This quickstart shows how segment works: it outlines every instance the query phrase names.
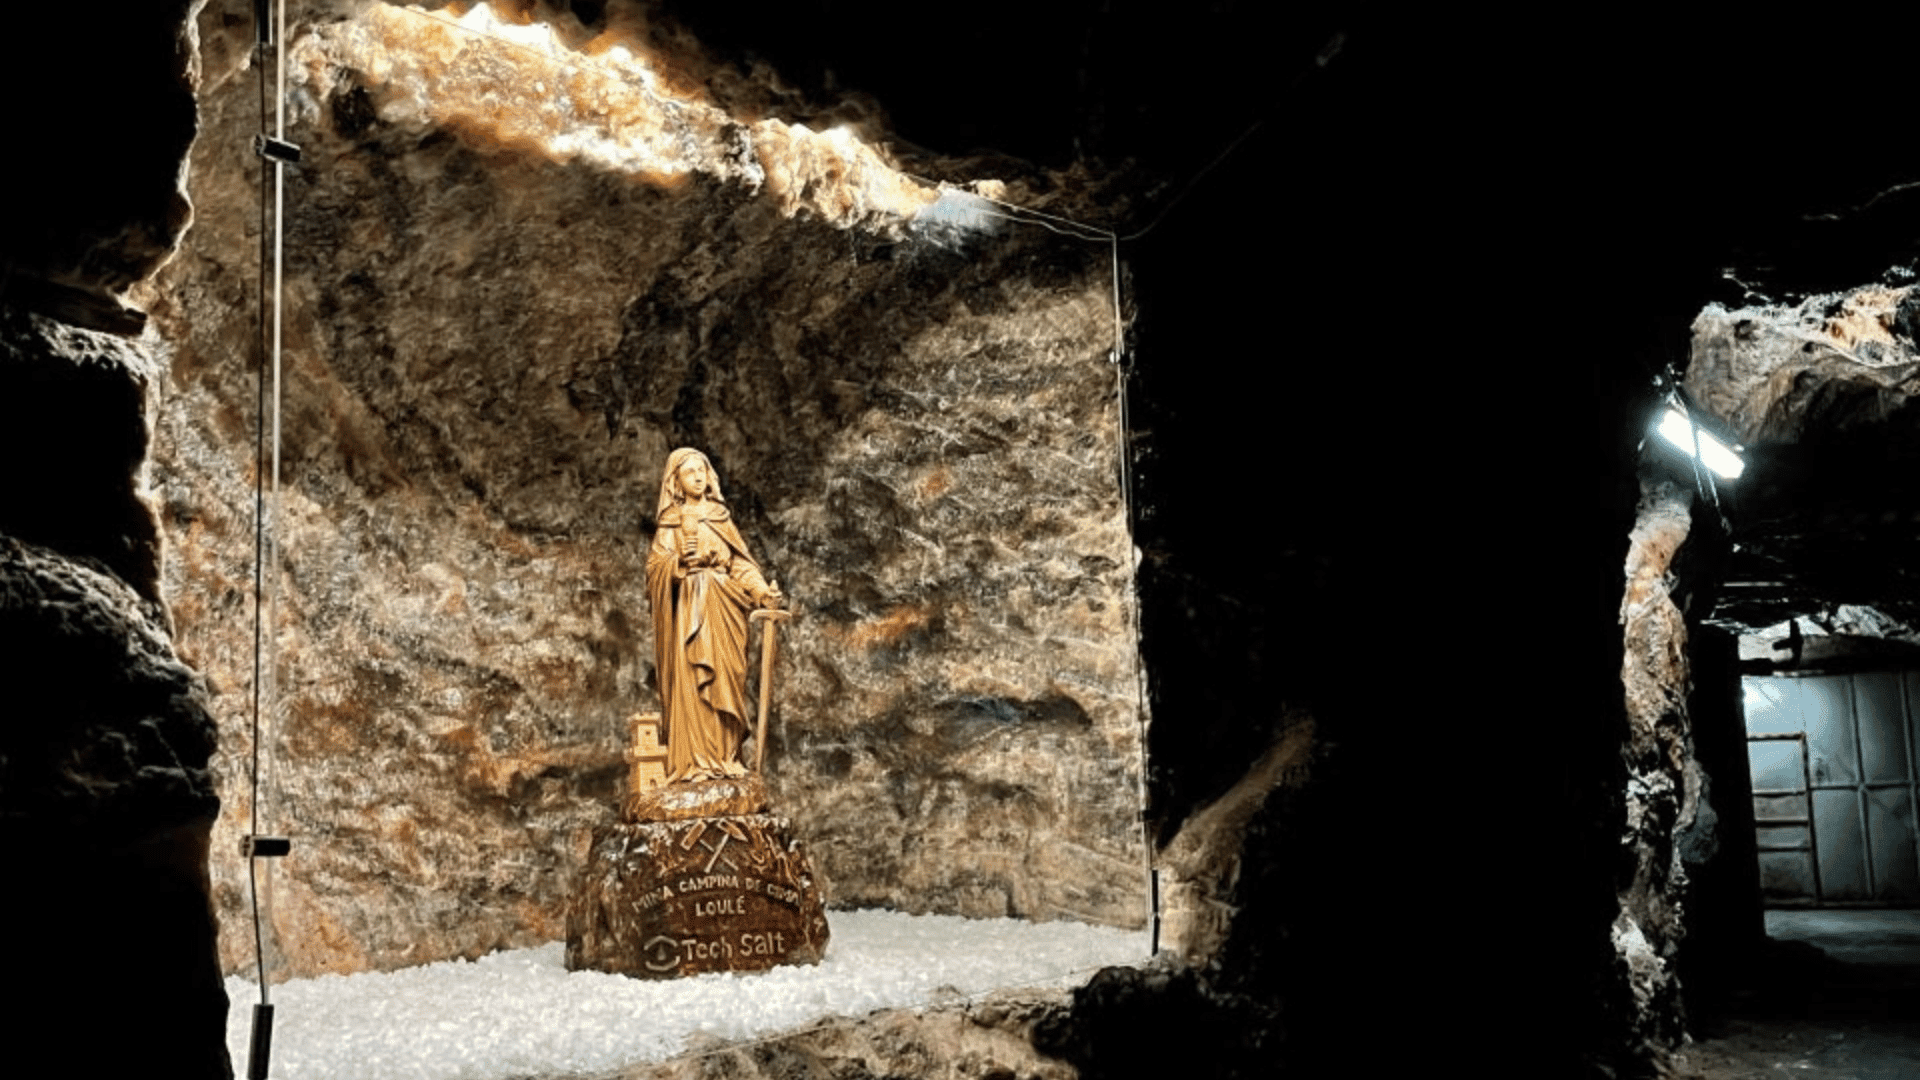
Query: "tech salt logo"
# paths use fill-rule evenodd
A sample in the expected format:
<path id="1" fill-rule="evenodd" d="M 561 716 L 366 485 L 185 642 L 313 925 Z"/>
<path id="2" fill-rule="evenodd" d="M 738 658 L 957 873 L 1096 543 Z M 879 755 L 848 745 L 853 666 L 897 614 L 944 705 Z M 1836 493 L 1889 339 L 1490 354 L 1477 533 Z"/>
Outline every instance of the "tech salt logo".
<path id="1" fill-rule="evenodd" d="M 671 971 L 678 967 L 681 954 L 678 942 L 674 938 L 664 935 L 657 935 L 643 943 L 642 949 L 643 962 L 648 969 L 659 972 Z"/>

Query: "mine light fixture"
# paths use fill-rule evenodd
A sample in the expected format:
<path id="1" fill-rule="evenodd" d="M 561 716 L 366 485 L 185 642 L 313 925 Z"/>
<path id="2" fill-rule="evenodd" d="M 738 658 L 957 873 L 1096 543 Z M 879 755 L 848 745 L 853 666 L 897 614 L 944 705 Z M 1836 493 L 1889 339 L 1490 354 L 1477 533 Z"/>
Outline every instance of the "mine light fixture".
<path id="1" fill-rule="evenodd" d="M 1702 410 L 1696 408 L 1682 386 L 1678 375 L 1669 364 L 1664 373 L 1653 375 L 1653 385 L 1663 391 L 1653 429 L 1668 443 L 1687 456 L 1696 474 L 1696 483 L 1700 482 L 1699 470 L 1701 465 L 1723 480 L 1736 480 L 1744 473 L 1743 446 L 1722 438 L 1701 421 Z"/>
<path id="2" fill-rule="evenodd" d="M 1737 480 L 1745 470 L 1738 444 L 1730 446 L 1702 427 L 1682 403 L 1674 401 L 1665 405 L 1656 429 L 1670 444 L 1693 457 L 1721 478 L 1727 480 Z"/>
<path id="3" fill-rule="evenodd" d="M 246 835 L 241 838 L 240 849 L 243 858 L 261 858 L 284 857 L 290 853 L 291 843 L 290 838 L 254 835 Z"/>

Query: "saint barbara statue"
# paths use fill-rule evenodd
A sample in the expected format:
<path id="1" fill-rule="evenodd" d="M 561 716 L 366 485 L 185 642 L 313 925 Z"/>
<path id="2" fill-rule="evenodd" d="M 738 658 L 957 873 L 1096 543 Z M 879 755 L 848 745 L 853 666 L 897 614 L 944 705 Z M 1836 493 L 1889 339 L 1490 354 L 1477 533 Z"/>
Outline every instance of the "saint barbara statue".
<path id="1" fill-rule="evenodd" d="M 738 752 L 747 732 L 746 680 L 749 613 L 756 608 L 779 608 L 784 598 L 776 582 L 768 582 L 746 548 L 722 496 L 718 480 L 704 454 L 688 447 L 670 453 L 662 478 L 655 533 L 645 569 L 656 646 L 657 678 L 667 728 L 668 782 L 716 779 L 746 774 Z"/>

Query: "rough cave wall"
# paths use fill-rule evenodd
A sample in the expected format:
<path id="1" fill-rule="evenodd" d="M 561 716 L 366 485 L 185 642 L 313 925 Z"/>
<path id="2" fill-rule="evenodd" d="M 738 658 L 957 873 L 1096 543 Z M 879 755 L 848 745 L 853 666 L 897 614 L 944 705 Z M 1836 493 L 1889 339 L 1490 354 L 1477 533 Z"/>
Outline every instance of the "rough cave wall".
<path id="1" fill-rule="evenodd" d="M 320 9 L 293 41 L 298 95 L 289 135 L 304 152 L 288 183 L 281 694 L 265 810 L 297 843 L 275 885 L 273 920 L 286 973 L 384 968 L 557 938 L 587 830 L 611 814 L 624 782 L 625 717 L 657 706 L 643 568 L 662 461 L 675 445 L 708 450 L 749 545 L 803 614 L 784 630 L 768 761 L 776 809 L 793 816 L 836 905 L 1144 925 L 1146 864 L 1137 823 L 1140 723 L 1112 367 L 1112 285 L 1106 248 L 1029 227 L 970 237 L 919 233 L 869 214 L 834 216 L 831 172 L 788 187 L 710 171 L 651 178 L 502 141 L 498 129 L 423 115 L 398 76 L 356 70 L 367 32 Z M 207 675 L 224 738 L 215 768 L 226 803 L 214 850 L 230 848 L 250 806 L 246 795 L 256 187 L 246 144 L 257 123 L 246 4 L 212 4 L 201 15 L 204 127 L 191 172 L 199 218 L 182 252 L 145 296 L 172 356 L 153 473 L 173 554 L 166 581 L 185 652 Z M 228 968 L 243 964 L 241 864 L 214 859 Z M 457 34 L 436 72 L 489 61 Z M 760 143 L 766 176 L 786 161 Z"/>
<path id="2" fill-rule="evenodd" d="M 1721 1014 L 1735 975 L 1765 934 L 1760 918 L 1743 722 L 1739 710 L 1736 641 L 1726 630 L 1706 624 L 1723 566 L 1726 533 L 1719 528 L 1717 508 L 1696 489 L 1692 469 L 1658 452 L 1642 457 L 1636 520 L 1628 539 L 1625 589 L 1619 614 L 1625 646 L 1622 674 L 1626 739 L 1620 750 L 1617 906 L 1609 936 L 1613 954 L 1610 976 L 1596 981 L 1603 1008 L 1621 1019 L 1617 1048 L 1629 1069 L 1656 1069 L 1697 1027 Z"/>
<path id="3" fill-rule="evenodd" d="M 108 979 L 132 999 L 156 1003 L 123 1018 L 126 1045 L 89 1047 L 80 1059 L 108 1071 L 130 1071 L 154 1054 L 179 1065 L 179 1075 L 223 1076 L 226 996 L 218 976 L 206 867 L 209 833 L 219 806 L 208 767 L 216 735 L 198 677 L 175 654 L 166 610 L 155 595 L 157 535 L 138 493 L 148 435 L 144 404 L 156 369 L 149 348 L 113 335 L 88 331 L 7 306 L 0 313 L 0 450 L 8 462 L 9 482 L 0 485 L 0 647 L 9 675 L 0 733 L 0 845 L 12 874 L 1 914 L 23 939 L 14 961 L 40 985 L 9 1013 L 21 1032 L 68 1032 L 73 1005 Z"/>
<path id="4" fill-rule="evenodd" d="M 1688 708 L 1690 691 L 1687 614 L 1676 600 L 1676 560 L 1692 529 L 1695 492 L 1663 477 L 1643 479 L 1637 520 L 1630 539 L 1621 616 L 1626 647 L 1622 671 L 1629 739 L 1621 751 L 1626 770 L 1625 826 L 1621 838 L 1626 864 L 1612 936 L 1618 972 L 1632 993 L 1632 1036 L 1650 1052 L 1678 1045 L 1685 1035 L 1685 1017 L 1676 965 L 1685 931 L 1686 870 L 1679 836 L 1692 828 L 1701 807 L 1701 773 L 1692 753 Z"/>
<path id="5" fill-rule="evenodd" d="M 37 62 L 9 63 L 0 76 L 9 100 L 27 102 L 10 131 L 22 153 L 0 227 L 0 638 L 7 690 L 0 716 L 0 848 L 9 872 L 0 917 L 19 940 L 9 962 L 32 988 L 7 1006 L 13 1054 L 25 1061 L 33 1048 L 57 1055 L 65 1072 L 134 1076 L 166 1061 L 170 1076 L 229 1076 L 223 1041 L 228 1004 L 219 975 L 206 869 L 209 835 L 218 805 L 208 766 L 216 734 L 198 677 L 177 657 L 160 588 L 161 541 L 144 483 L 160 348 L 121 295 L 167 259 L 190 215 L 180 172 L 195 131 L 193 42 L 188 3 L 106 4 L 88 38 L 89 75 L 53 82 Z M 66 12 L 19 11 L 8 33 L 36 47 L 71 31 Z M 74 1003 L 98 998 L 106 985 L 127 1006 L 110 1016 L 114 1038 L 100 1039 L 103 1013 Z M 103 166 L 100 121 L 107 115 L 116 123 L 112 166 Z"/>

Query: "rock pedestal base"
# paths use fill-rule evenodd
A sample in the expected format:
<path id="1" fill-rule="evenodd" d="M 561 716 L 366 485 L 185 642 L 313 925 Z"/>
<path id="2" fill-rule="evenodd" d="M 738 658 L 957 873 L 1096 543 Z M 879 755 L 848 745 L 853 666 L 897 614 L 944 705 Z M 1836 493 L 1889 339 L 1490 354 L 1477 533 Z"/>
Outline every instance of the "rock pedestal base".
<path id="1" fill-rule="evenodd" d="M 823 958 L 829 931 L 810 865 L 786 818 L 757 814 L 673 821 L 609 824 L 596 829 L 584 879 L 568 913 L 567 969 L 597 970 L 656 980 L 719 971 L 756 972 L 784 964 L 814 964 Z"/>

